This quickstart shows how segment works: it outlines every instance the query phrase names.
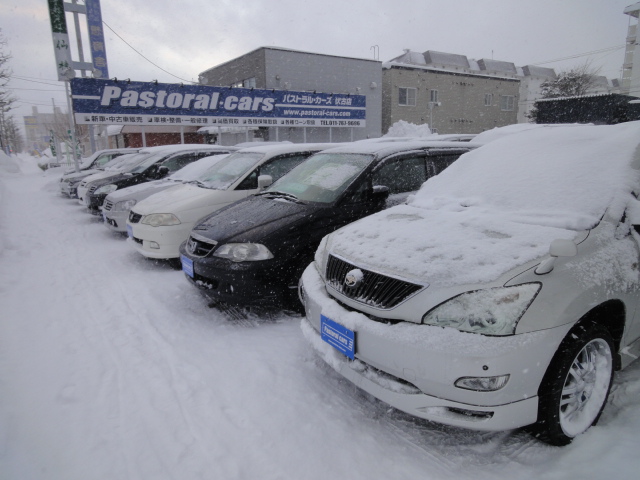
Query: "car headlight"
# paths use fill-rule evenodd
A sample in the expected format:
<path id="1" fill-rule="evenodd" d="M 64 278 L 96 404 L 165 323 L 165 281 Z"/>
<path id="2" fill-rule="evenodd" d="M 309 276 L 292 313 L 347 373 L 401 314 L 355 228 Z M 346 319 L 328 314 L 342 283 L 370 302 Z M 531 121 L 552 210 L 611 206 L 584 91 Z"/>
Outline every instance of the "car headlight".
<path id="1" fill-rule="evenodd" d="M 273 255 L 263 244 L 245 243 L 230 243 L 220 246 L 213 254 L 214 256 L 227 259 L 235 262 L 267 260 L 275 257 Z"/>
<path id="2" fill-rule="evenodd" d="M 461 331 L 491 335 L 512 335 L 518 322 L 535 298 L 541 287 L 538 282 L 509 287 L 503 287 L 467 292 L 452 298 L 436 307 L 423 316 L 423 323 L 430 325 L 455 328 Z"/>
<path id="3" fill-rule="evenodd" d="M 156 227 L 159 226 L 166 226 L 177 225 L 181 223 L 179 219 L 175 215 L 171 214 L 162 213 L 160 214 L 154 214 L 148 215 L 143 218 L 140 223 Z"/>
<path id="4" fill-rule="evenodd" d="M 94 191 L 94 195 L 108 194 L 116 190 L 117 190 L 118 186 L 114 184 L 110 184 L 100 187 Z"/>
<path id="5" fill-rule="evenodd" d="M 129 200 L 116 203 L 113 209 L 115 211 L 129 211 L 137 202 L 134 198 Z"/>

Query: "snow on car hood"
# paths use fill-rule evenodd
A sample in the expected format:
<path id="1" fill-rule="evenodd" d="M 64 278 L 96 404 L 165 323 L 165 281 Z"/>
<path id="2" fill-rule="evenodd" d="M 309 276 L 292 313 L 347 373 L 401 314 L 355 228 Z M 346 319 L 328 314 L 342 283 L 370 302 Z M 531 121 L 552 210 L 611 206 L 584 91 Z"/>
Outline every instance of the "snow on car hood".
<path id="1" fill-rule="evenodd" d="M 411 279 L 447 286 L 491 281 L 510 270 L 547 254 L 551 241 L 558 238 L 573 239 L 582 231 L 594 227 L 607 210 L 621 216 L 625 203 L 638 179 L 638 171 L 632 168 L 640 136 L 640 121 L 612 126 L 573 126 L 529 130 L 503 137 L 464 155 L 439 175 L 427 181 L 408 205 L 401 205 L 362 219 L 335 232 L 328 243 L 331 251 L 361 266 Z"/>
<path id="2" fill-rule="evenodd" d="M 182 184 L 157 193 L 136 204 L 133 210 L 137 213 L 144 215 L 155 213 L 176 213 L 208 205 L 214 205 L 225 202 L 226 191 L 216 190 L 198 187 L 190 184 Z"/>

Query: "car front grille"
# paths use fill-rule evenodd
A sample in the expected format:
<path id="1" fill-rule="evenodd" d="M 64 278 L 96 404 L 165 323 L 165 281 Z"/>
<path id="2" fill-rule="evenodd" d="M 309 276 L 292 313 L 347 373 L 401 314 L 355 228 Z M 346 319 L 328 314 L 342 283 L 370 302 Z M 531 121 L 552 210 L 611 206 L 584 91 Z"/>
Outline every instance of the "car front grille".
<path id="1" fill-rule="evenodd" d="M 103 210 L 106 211 L 111 211 L 111 210 L 113 207 L 113 202 L 111 201 L 106 200 L 103 205 Z"/>
<path id="2" fill-rule="evenodd" d="M 142 217 L 143 216 L 132 211 L 130 211 L 129 216 L 129 222 L 135 224 L 135 223 L 139 223 Z"/>
<path id="3" fill-rule="evenodd" d="M 88 182 L 85 180 L 84 180 L 80 183 L 80 187 L 84 188 L 84 186 L 85 188 Z"/>
<path id="4" fill-rule="evenodd" d="M 96 185 L 92 185 L 89 189 L 87 193 L 89 195 L 93 194 L 97 189 L 99 187 Z"/>
<path id="5" fill-rule="evenodd" d="M 201 257 L 205 257 L 214 250 L 218 243 L 218 242 L 196 234 L 192 233 L 189 238 L 187 242 L 186 249 L 189 253 L 195 256 Z"/>
<path id="6" fill-rule="evenodd" d="M 353 300 L 375 308 L 384 309 L 389 309 L 393 308 L 423 288 L 423 286 L 387 276 L 364 269 L 360 269 L 353 265 L 330 254 L 328 261 L 326 276 L 328 285 L 341 294 Z M 346 276 L 353 271 L 361 271 L 361 281 L 353 286 L 348 286 L 346 282 Z"/>

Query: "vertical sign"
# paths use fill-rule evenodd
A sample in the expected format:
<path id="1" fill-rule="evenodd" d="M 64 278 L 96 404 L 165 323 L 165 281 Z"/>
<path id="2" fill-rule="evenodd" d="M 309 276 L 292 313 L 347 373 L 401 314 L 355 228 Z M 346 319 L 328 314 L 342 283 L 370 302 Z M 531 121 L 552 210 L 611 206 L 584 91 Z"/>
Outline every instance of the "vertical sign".
<path id="1" fill-rule="evenodd" d="M 105 79 L 109 78 L 106 52 L 100 6 L 100 0 L 86 0 L 86 15 L 90 47 L 94 71 L 94 77 Z M 100 72 L 99 76 L 96 72 Z"/>
<path id="2" fill-rule="evenodd" d="M 66 75 L 68 69 L 72 69 L 72 63 L 70 47 L 65 15 L 64 4 L 64 0 L 48 0 L 49 9 L 52 31 L 54 50 L 56 62 L 56 67 L 59 81 L 63 81 L 68 78 Z"/>

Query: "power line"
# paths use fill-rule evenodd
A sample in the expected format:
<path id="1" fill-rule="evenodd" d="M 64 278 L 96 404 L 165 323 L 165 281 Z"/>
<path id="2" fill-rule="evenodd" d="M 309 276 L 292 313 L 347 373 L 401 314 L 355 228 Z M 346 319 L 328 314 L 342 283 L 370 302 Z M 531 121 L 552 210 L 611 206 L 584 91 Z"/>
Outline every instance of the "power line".
<path id="1" fill-rule="evenodd" d="M 103 20 L 103 24 L 110 30 L 128 46 L 139 55 L 157 68 L 170 75 L 176 78 L 189 83 L 196 83 L 178 76 L 166 70 L 155 63 L 145 56 L 124 39 Z"/>
<path id="2" fill-rule="evenodd" d="M 533 65 L 541 65 L 550 63 L 554 63 L 560 61 L 567 60 L 580 57 L 613 51 L 624 48 L 627 45 L 623 44 L 624 45 L 620 45 L 592 51 L 573 55 L 545 61 L 530 64 Z"/>
<path id="3" fill-rule="evenodd" d="M 53 86 L 59 86 L 58 84 L 50 83 L 45 82 L 37 80 L 32 80 L 28 77 L 24 77 L 16 75 L 12 75 L 12 78 L 14 78 L 25 81 L 36 83 Z"/>

